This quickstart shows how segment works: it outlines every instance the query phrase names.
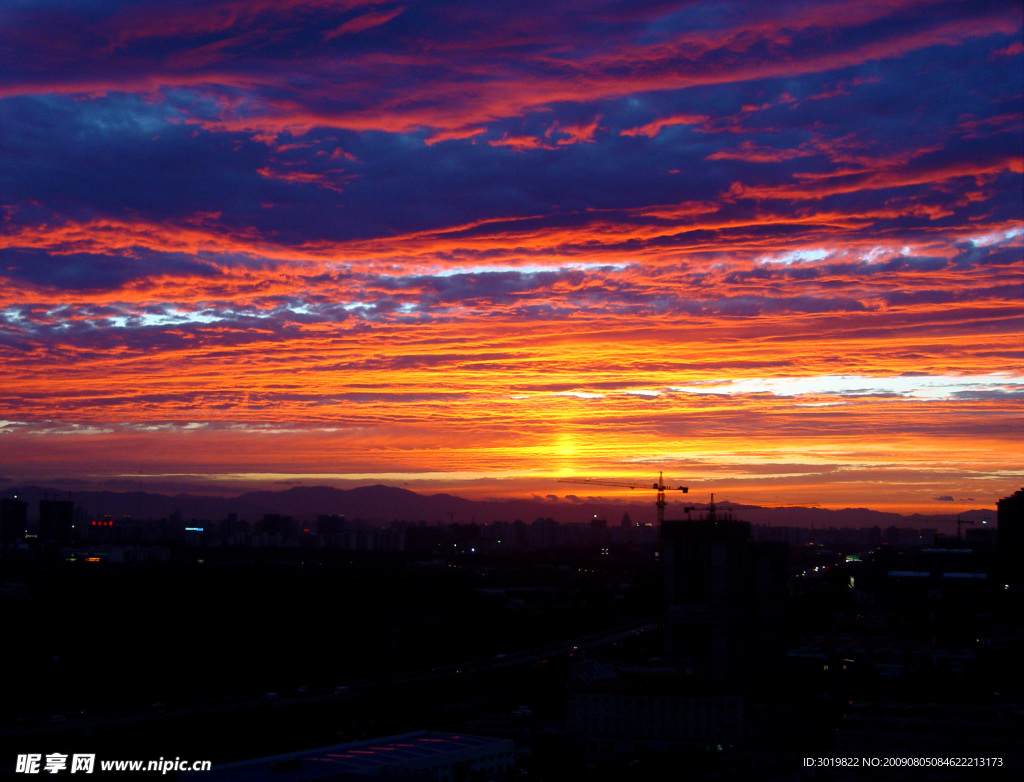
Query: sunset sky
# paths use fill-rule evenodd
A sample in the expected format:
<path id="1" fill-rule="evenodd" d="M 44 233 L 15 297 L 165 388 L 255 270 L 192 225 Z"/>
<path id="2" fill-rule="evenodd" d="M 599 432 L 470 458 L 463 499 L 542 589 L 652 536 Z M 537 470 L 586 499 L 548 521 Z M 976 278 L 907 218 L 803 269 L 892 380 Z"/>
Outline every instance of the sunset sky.
<path id="1" fill-rule="evenodd" d="M 354 485 L 376 482 L 472 497 L 610 494 L 557 483 L 561 476 L 654 480 L 660 470 L 698 495 L 934 513 L 989 506 L 1024 485 L 1021 439 L 1024 392 L 1024 14 L 1019 1 L 865 0 L 687 2 L 574 0 L 503 3 L 402 0 L 9 0 L 0 6 L 0 488 L 13 485 L 224 492 L 305 484 Z"/>

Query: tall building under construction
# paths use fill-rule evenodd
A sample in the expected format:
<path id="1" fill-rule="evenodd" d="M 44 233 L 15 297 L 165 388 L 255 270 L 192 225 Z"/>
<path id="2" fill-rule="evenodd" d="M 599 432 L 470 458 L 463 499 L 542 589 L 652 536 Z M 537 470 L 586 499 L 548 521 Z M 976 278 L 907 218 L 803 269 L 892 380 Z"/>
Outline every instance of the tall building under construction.
<path id="1" fill-rule="evenodd" d="M 750 524 L 712 511 L 700 520 L 666 520 L 661 528 L 664 564 L 666 657 L 705 681 L 721 687 L 742 686 L 778 669 L 785 660 L 785 608 L 787 596 L 787 546 L 782 543 L 755 541 L 750 539 Z"/>

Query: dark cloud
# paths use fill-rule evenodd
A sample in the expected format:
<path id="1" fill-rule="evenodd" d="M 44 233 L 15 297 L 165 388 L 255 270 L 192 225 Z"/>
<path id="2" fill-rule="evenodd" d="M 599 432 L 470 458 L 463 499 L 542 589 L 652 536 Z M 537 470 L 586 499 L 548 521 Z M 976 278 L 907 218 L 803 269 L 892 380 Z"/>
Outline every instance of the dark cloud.
<path id="1" fill-rule="evenodd" d="M 196 257 L 177 253 L 154 253 L 138 247 L 125 255 L 74 253 L 54 255 L 43 250 L 11 248 L 0 250 L 0 278 L 5 277 L 13 283 L 38 287 L 51 287 L 66 291 L 85 292 L 120 288 L 130 281 L 158 276 L 173 275 L 207 277 L 214 277 L 220 274 L 219 268 Z M 113 307 L 90 308 L 89 315 L 113 314 Z"/>
<path id="2" fill-rule="evenodd" d="M 456 141 L 425 146 L 422 135 L 328 127 L 348 97 L 367 103 L 360 110 L 408 101 L 471 100 L 448 89 L 427 89 L 481 49 L 441 21 L 451 15 L 470 26 L 487 18 L 488 37 L 515 39 L 501 29 L 517 30 L 523 46 L 551 46 L 557 29 L 575 32 L 582 53 L 592 46 L 597 68 L 608 30 L 622 30 L 624 15 L 598 3 L 595 15 L 546 13 L 543 29 L 520 15 L 495 23 L 494 10 L 412 7 L 390 21 L 391 37 L 349 36 L 328 46 L 344 46 L 362 87 L 323 91 L 327 79 L 305 55 L 339 19 L 313 3 L 217 11 L 218 3 L 200 6 L 194 23 L 182 23 L 179 7 L 156 5 L 124 15 L 111 9 L 89 10 L 90 29 L 117 42 L 104 48 L 66 22 L 54 26 L 66 46 L 91 48 L 85 70 L 145 52 L 157 69 L 177 36 L 185 52 L 217 42 L 227 24 L 251 32 L 284 18 L 304 21 L 264 48 L 239 38 L 252 67 L 286 63 L 295 68 L 296 82 L 314 85 L 303 92 L 279 78 L 272 84 L 214 86 L 212 80 L 162 86 L 159 74 L 150 93 L 111 91 L 87 101 L 51 95 L 0 100 L 9 164 L 4 173 L 11 202 L 22 204 L 14 224 L 114 216 L 166 221 L 207 214 L 215 230 L 232 236 L 243 230 L 284 244 L 372 237 L 472 223 L 482 218 L 544 214 L 561 221 L 594 209 L 619 209 L 719 197 L 738 181 L 750 189 L 793 182 L 796 177 L 907 155 L 905 124 L 912 119 L 917 149 L 943 148 L 914 158 L 910 168 L 989 158 L 1015 149 L 1017 133 L 1002 133 L 987 139 L 950 138 L 950 124 L 990 114 L 993 93 L 1011 98 L 1018 85 L 1012 68 L 994 69 L 999 80 L 979 90 L 970 68 L 992 71 L 987 46 L 953 47 L 913 50 L 898 62 L 872 59 L 793 77 L 748 75 L 729 84 L 692 84 L 690 89 L 545 101 L 481 120 L 482 133 Z M 821 25 L 808 24 L 787 41 L 795 61 L 804 45 L 813 51 L 817 35 L 831 34 L 829 49 L 926 32 L 972 12 L 961 5 L 946 3 L 940 16 L 906 8 L 896 24 L 882 12 L 847 21 L 837 5 L 819 14 Z M 401 30 L 442 39 L 455 34 L 463 44 L 450 53 L 452 60 L 417 69 L 360 71 L 359 53 L 403 41 Z M 233 131 L 224 126 L 261 116 L 276 101 L 287 102 L 293 113 L 309 117 L 313 128 Z M 17 47 L 44 46 L 39 26 L 53 23 L 46 8 L 14 15 L 22 22 Z M 671 125 L 652 138 L 619 135 L 635 124 L 680 114 L 712 118 L 703 123 Z M 691 35 L 681 15 L 653 7 L 636 16 L 663 24 L 657 39 Z M 741 140 L 777 152 L 784 158 L 770 164 L 713 158 L 741 147 Z M 759 13 L 746 7 L 720 31 L 704 31 L 713 40 L 749 25 L 767 37 Z M 193 67 L 244 68 L 228 47 L 221 56 Z M 533 150 L 490 145 L 510 136 L 537 141 Z M 584 140 L 571 143 L 579 127 L 597 128 Z M 25 68 L 32 58 L 12 58 L 9 69 Z M 828 196 L 838 202 L 858 200 L 850 194 Z M 755 38 L 745 56 L 759 58 Z M 934 78 L 943 65 L 954 78 Z M 414 72 L 425 84 L 407 82 Z"/>

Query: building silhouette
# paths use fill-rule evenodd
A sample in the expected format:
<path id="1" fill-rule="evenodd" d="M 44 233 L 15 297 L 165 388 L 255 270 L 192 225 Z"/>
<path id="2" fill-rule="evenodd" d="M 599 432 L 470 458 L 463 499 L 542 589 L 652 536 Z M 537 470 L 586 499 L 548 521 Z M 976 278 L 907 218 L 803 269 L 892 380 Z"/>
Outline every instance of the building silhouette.
<path id="1" fill-rule="evenodd" d="M 716 514 L 713 507 L 704 519 L 665 521 L 662 528 L 662 541 L 665 597 L 665 651 L 668 660 L 686 667 L 703 680 L 720 687 L 742 686 L 779 669 L 785 661 L 785 607 L 788 593 L 786 568 L 789 548 L 783 543 L 750 540 L 750 524 Z"/>
<path id="2" fill-rule="evenodd" d="M 74 520 L 74 503 L 70 500 L 62 500 L 40 499 L 39 504 L 39 536 L 43 541 L 52 542 L 66 542 L 71 540 L 73 532 Z"/>
<path id="3" fill-rule="evenodd" d="M 720 692 L 674 666 L 642 661 L 600 661 L 587 659 L 573 667 L 567 687 L 567 733 L 574 744 L 593 757 L 635 756 L 640 753 L 659 753 L 736 744 L 742 737 L 744 720 L 743 697 L 737 694 Z"/>
<path id="4" fill-rule="evenodd" d="M 0 542 L 10 543 L 24 536 L 27 528 L 28 521 L 27 517 L 28 503 L 14 498 L 1 498 L 0 503 Z"/>
<path id="5" fill-rule="evenodd" d="M 786 660 L 785 629 L 788 544 L 780 542 L 751 540 L 751 525 L 716 513 L 713 508 L 700 520 L 665 520 L 660 528 L 663 576 L 665 655 L 657 664 L 647 660 L 613 661 L 584 660 L 573 667 L 568 685 L 567 728 L 569 738 L 594 758 L 699 749 L 708 752 L 740 741 L 744 727 L 744 694 L 759 678 L 780 671 Z"/>
<path id="6" fill-rule="evenodd" d="M 997 501 L 998 549 L 1000 568 L 1007 581 L 1019 582 L 1024 578 L 1022 564 L 1024 560 L 1024 487 L 1011 495 Z"/>

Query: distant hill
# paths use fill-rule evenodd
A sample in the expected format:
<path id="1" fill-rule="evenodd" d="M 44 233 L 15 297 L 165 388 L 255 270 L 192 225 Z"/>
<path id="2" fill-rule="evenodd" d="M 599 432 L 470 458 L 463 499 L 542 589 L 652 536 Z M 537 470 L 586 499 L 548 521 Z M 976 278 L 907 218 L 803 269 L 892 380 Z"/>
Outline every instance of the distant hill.
<path id="1" fill-rule="evenodd" d="M 654 501 L 623 504 L 564 500 L 538 500 L 473 501 L 447 494 L 426 495 L 393 486 L 373 485 L 346 490 L 323 486 L 295 487 L 279 491 L 256 491 L 229 497 L 184 494 L 170 495 L 142 492 L 81 491 L 72 493 L 31 486 L 6 489 L 0 493 L 2 497 L 16 496 L 30 503 L 30 518 L 37 514 L 38 500 L 46 496 L 60 499 L 69 498 L 92 515 L 130 516 L 140 519 L 160 519 L 179 512 L 184 519 L 221 519 L 232 513 L 253 522 L 269 512 L 310 520 L 321 514 L 336 514 L 378 522 L 396 520 L 459 523 L 523 520 L 528 523 L 538 518 L 550 517 L 561 523 L 584 523 L 596 517 L 606 519 L 611 527 L 617 525 L 627 512 L 635 523 L 653 523 L 656 517 Z M 736 518 L 762 525 L 832 527 L 899 526 L 950 530 L 959 514 L 965 521 L 995 520 L 995 509 L 977 509 L 956 514 L 910 516 L 861 508 L 834 510 L 815 508 L 766 508 L 723 502 L 717 508 L 732 511 Z M 667 507 L 666 518 L 684 518 L 683 502 L 671 501 Z"/>

